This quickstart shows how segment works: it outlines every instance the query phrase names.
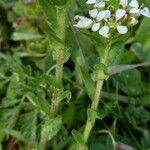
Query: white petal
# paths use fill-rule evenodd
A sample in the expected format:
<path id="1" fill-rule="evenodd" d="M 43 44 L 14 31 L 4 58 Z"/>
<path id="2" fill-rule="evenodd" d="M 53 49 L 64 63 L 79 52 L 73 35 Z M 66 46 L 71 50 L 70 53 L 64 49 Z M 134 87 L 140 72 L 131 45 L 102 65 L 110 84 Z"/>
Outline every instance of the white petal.
<path id="1" fill-rule="evenodd" d="M 104 3 L 106 2 L 99 2 L 95 4 L 94 7 L 97 8 L 104 8 L 106 4 Z"/>
<path id="2" fill-rule="evenodd" d="M 129 2 L 129 6 L 130 6 L 134 8 L 139 8 L 139 5 L 138 0 L 131 0 L 130 4 Z"/>
<path id="3" fill-rule="evenodd" d="M 97 0 L 89 0 L 85 3 L 88 4 L 95 4 Z"/>
<path id="4" fill-rule="evenodd" d="M 100 11 L 98 14 L 96 19 L 98 20 L 96 21 L 100 21 L 104 19 L 106 15 L 106 12 L 104 11 Z"/>
<path id="5" fill-rule="evenodd" d="M 108 19 L 111 17 L 111 13 L 110 10 L 106 10 L 106 15 L 104 19 L 106 22 L 107 20 Z"/>
<path id="6" fill-rule="evenodd" d="M 89 10 L 89 14 L 91 16 L 89 17 L 96 18 L 97 14 L 98 14 L 98 10 L 96 9 L 91 9 L 93 10 Z"/>
<path id="7" fill-rule="evenodd" d="M 121 34 L 126 34 L 128 32 L 128 28 L 125 26 L 120 25 L 118 26 L 117 27 L 117 31 Z"/>
<path id="8" fill-rule="evenodd" d="M 126 7 L 128 4 L 128 0 L 120 0 L 120 5 L 123 5 L 121 6 Z"/>
<path id="9" fill-rule="evenodd" d="M 92 31 L 94 32 L 98 31 L 100 27 L 100 23 L 94 23 L 92 27 Z"/>
<path id="10" fill-rule="evenodd" d="M 108 18 L 110 18 L 111 14 L 109 10 L 103 10 L 105 11 L 100 11 L 98 14 L 96 19 L 98 22 L 104 19 L 105 20 L 107 21 Z"/>
<path id="11" fill-rule="evenodd" d="M 144 16 L 150 18 L 150 12 L 149 8 L 145 7 L 144 9 L 141 9 L 140 13 Z"/>
<path id="12" fill-rule="evenodd" d="M 79 21 L 77 24 L 74 24 L 74 27 L 81 28 L 90 28 L 93 22 L 91 19 L 87 18 L 84 18 L 80 20 Z"/>
<path id="13" fill-rule="evenodd" d="M 136 14 L 136 15 L 140 16 L 140 9 L 136 8 L 132 8 L 129 12 L 131 14 Z"/>
<path id="14" fill-rule="evenodd" d="M 115 16 L 117 21 L 124 17 L 126 13 L 126 11 L 122 9 L 117 9 Z"/>
<path id="15" fill-rule="evenodd" d="M 99 34 L 103 36 L 104 37 L 108 38 L 109 36 L 109 27 L 108 26 L 104 26 L 99 30 Z"/>

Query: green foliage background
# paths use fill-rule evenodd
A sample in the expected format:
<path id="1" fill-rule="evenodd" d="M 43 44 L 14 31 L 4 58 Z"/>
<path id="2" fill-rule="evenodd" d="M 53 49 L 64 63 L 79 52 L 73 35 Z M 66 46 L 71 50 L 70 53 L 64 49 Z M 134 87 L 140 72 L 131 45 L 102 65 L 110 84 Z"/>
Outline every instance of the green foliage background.
<path id="1" fill-rule="evenodd" d="M 32 4 L 24 0 L 0 0 L 0 149 L 9 150 L 42 149 L 43 142 L 47 147 L 44 149 L 60 150 L 67 149 L 74 150 L 77 143 L 83 144 L 82 137 L 80 137 L 80 131 L 82 131 L 87 118 L 86 112 L 91 102 L 90 98 L 94 90 L 94 84 L 92 72 L 93 68 L 99 61 L 103 55 L 103 51 L 104 45 L 101 38 L 90 34 L 89 32 L 76 30 L 72 27 L 74 15 L 79 14 L 87 15 L 88 8 L 85 4 L 85 0 L 33 0 Z M 102 99 L 100 103 L 96 124 L 92 132 L 88 145 L 90 150 L 111 150 L 112 146 L 110 136 L 103 134 L 98 134 L 99 130 L 106 129 L 112 133 L 116 141 L 129 145 L 139 150 L 149 150 L 150 148 L 150 89 L 150 67 L 129 70 L 112 76 L 105 84 L 102 93 Z M 135 64 L 150 61 L 150 19 L 142 19 L 141 23 L 132 32 L 131 36 L 126 43 L 118 42 L 112 49 L 109 58 L 109 67 L 120 64 Z M 63 87 L 55 80 L 55 72 L 56 50 L 63 47 L 64 53 Z M 50 119 L 50 108 L 53 103 L 61 103 L 59 107 L 58 114 L 55 118 Z M 150 1 L 144 0 L 139 0 L 144 3 L 150 8 Z M 59 88 L 59 97 L 54 97 L 53 94 Z M 110 3 L 118 4 L 117 0 Z"/>

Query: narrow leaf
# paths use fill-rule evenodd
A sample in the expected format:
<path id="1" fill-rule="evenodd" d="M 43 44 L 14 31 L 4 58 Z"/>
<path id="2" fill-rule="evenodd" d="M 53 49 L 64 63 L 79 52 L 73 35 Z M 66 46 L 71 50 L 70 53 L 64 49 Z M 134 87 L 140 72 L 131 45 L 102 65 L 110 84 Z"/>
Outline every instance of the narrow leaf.
<path id="1" fill-rule="evenodd" d="M 142 63 L 141 64 L 129 65 L 120 65 L 109 67 L 108 66 L 108 70 L 107 70 L 109 75 L 111 75 L 123 72 L 124 71 L 130 70 L 135 68 L 142 67 L 150 66 L 150 61 Z"/>

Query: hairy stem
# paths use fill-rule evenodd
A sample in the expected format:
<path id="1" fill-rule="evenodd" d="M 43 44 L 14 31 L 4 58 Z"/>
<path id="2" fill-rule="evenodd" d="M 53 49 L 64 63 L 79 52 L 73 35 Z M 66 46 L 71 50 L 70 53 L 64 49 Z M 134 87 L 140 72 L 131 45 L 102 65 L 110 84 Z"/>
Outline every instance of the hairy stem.
<path id="1" fill-rule="evenodd" d="M 63 49 L 58 49 L 56 52 L 56 72 L 55 74 L 57 82 L 61 84 L 59 85 L 62 85 L 63 69 Z M 52 102 L 51 107 L 50 118 L 54 118 L 57 114 L 58 109 L 59 105 L 59 103 Z M 53 94 L 53 98 L 55 99 L 56 98 L 60 95 L 60 91 L 59 88 L 56 88 Z"/>
<path id="2" fill-rule="evenodd" d="M 96 87 L 95 92 L 91 106 L 91 109 L 95 110 L 96 111 L 97 111 L 100 99 L 102 88 L 105 78 L 102 78 L 100 76 L 96 83 Z M 96 119 L 95 118 L 94 122 L 92 122 L 89 120 L 87 120 L 84 131 L 83 136 L 85 143 L 87 143 L 89 137 L 92 129 L 95 123 Z M 105 50 L 104 57 L 103 55 L 102 63 L 105 65 L 107 65 L 108 56 L 110 48 L 110 45 L 108 45 Z M 79 150 L 84 150 L 84 147 L 80 145 L 79 148 Z"/>
<path id="3" fill-rule="evenodd" d="M 56 80 L 60 83 L 62 83 L 63 67 L 63 50 L 62 49 L 58 49 L 56 52 Z"/>
<path id="4" fill-rule="evenodd" d="M 95 92 L 94 99 L 91 105 L 91 109 L 96 110 L 97 110 L 99 102 L 101 91 L 103 84 L 104 80 L 98 80 L 96 84 L 96 88 Z M 91 131 L 95 123 L 95 120 L 94 123 L 90 121 L 87 121 L 83 135 L 84 141 L 87 142 Z"/>

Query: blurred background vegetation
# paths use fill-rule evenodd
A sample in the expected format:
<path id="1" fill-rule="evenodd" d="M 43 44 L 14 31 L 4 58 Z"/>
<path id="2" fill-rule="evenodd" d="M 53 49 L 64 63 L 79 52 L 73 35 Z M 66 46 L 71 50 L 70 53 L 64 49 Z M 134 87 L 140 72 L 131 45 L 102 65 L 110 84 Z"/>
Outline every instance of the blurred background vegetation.
<path id="1" fill-rule="evenodd" d="M 74 30 L 71 25 L 71 18 L 76 14 L 87 14 L 87 7 L 84 0 L 76 0 L 69 7 L 67 11 L 66 24 L 65 41 L 67 45 L 65 48 L 65 62 L 63 80 L 64 91 L 60 99 L 64 99 L 61 104 L 59 111 L 60 116 L 51 121 L 48 120 L 52 98 L 52 94 L 57 86 L 54 76 L 55 56 L 55 49 L 60 46 L 50 39 L 51 30 L 46 22 L 41 8 L 36 0 L 0 0 L 0 150 L 14 150 L 39 149 L 44 130 L 48 135 L 48 140 L 46 140 L 46 147 L 53 150 L 72 149 L 75 142 L 71 133 L 72 129 L 82 130 L 86 120 L 86 109 L 91 103 L 87 95 L 79 73 L 78 63 L 82 54 L 89 72 L 98 61 L 98 57 L 96 51 L 95 41 L 85 34 Z M 113 76 L 105 83 L 102 94 L 102 100 L 99 107 L 99 120 L 96 121 L 96 124 L 88 144 L 90 150 L 111 150 L 112 146 L 110 137 L 104 134 L 98 134 L 99 129 L 106 129 L 111 132 L 117 142 L 132 146 L 134 149 L 143 150 L 150 150 L 150 67 L 133 69 Z M 119 64 L 135 64 L 150 61 L 150 19 L 143 19 L 136 29 L 133 32 L 133 36 L 126 42 L 123 50 L 115 49 L 112 53 L 113 60 L 112 65 Z M 144 3 L 150 8 L 150 1 L 146 0 L 139 0 Z M 56 1 L 53 3 L 61 8 L 65 0 L 61 4 Z M 101 54 L 101 45 L 99 45 L 100 52 Z"/>

